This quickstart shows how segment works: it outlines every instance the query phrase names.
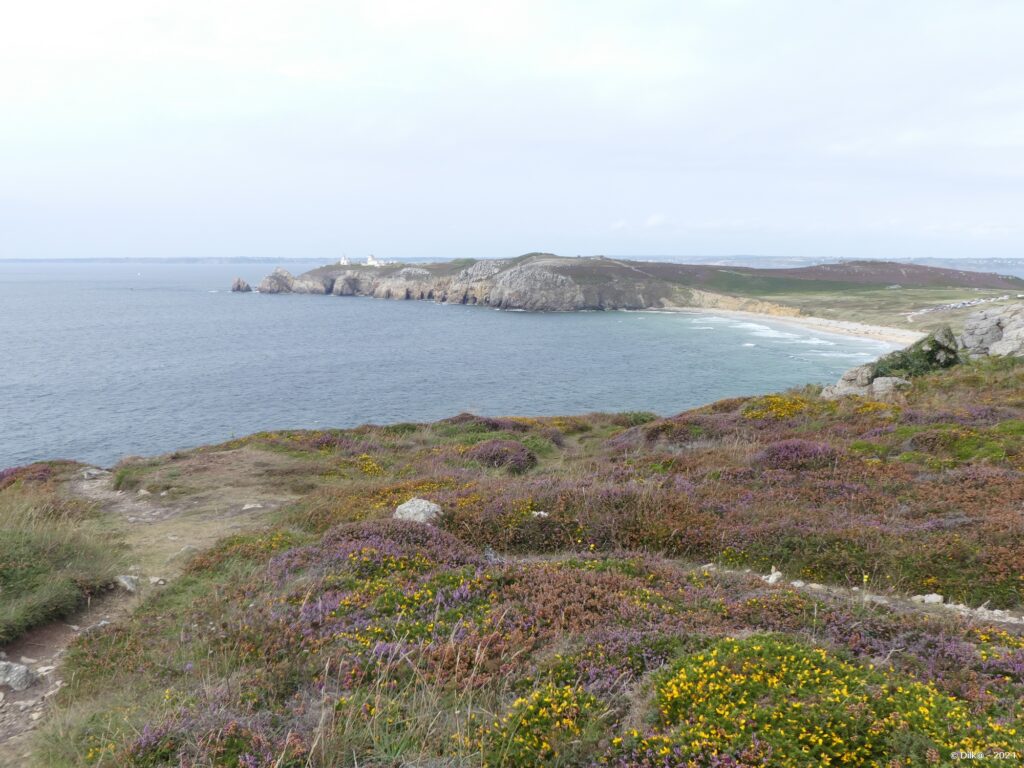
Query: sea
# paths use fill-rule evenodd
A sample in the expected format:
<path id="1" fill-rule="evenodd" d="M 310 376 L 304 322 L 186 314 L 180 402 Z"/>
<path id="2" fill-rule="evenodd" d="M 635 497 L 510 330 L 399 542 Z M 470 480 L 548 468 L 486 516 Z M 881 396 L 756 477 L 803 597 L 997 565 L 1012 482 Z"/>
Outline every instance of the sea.
<path id="1" fill-rule="evenodd" d="M 332 296 L 232 294 L 228 287 L 237 275 L 255 284 L 276 265 L 270 263 L 138 260 L 134 261 L 0 261 L 0 468 L 60 457 L 108 467 L 127 455 L 151 455 L 227 440 L 262 430 L 342 428 L 363 424 L 438 420 L 464 411 L 485 415 L 559 415 L 642 410 L 668 415 L 725 397 L 772 392 L 809 383 L 830 383 L 848 368 L 871 360 L 892 348 L 885 343 L 806 330 L 783 322 L 740 319 L 711 311 L 696 313 L 634 312 L 539 313 L 500 311 L 481 307 Z M 321 263 L 292 261 L 283 264 L 296 275 Z"/>

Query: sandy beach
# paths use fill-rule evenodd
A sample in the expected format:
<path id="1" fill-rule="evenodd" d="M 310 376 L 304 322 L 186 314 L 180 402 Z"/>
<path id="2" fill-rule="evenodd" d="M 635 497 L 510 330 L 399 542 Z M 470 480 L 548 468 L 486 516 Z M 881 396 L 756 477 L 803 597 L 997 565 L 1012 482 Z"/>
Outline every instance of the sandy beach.
<path id="1" fill-rule="evenodd" d="M 884 342 L 900 348 L 911 344 L 924 337 L 924 333 L 904 329 L 802 315 L 796 316 L 779 315 L 746 311 L 711 308 L 705 309 L 694 308 L 673 310 L 693 314 L 709 314 L 740 318 L 756 321 L 769 321 L 774 324 L 794 326 L 803 329 L 835 334 L 859 337 Z"/>

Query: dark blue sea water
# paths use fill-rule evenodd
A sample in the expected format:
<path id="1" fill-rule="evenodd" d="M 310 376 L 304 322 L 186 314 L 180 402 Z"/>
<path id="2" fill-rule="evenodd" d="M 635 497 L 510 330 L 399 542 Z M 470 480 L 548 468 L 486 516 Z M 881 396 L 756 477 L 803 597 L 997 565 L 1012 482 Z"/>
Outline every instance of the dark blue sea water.
<path id="1" fill-rule="evenodd" d="M 230 294 L 226 288 L 239 273 L 255 284 L 273 264 L 130 262 L 0 262 L 0 468 L 46 458 L 70 458 L 107 466 L 128 454 L 154 454 L 275 428 L 349 427 L 360 423 L 433 420 L 459 413 L 543 415 L 647 409 L 666 415 L 723 397 L 773 391 L 810 382 L 831 382 L 846 368 L 871 359 L 888 349 L 881 343 L 816 333 L 774 322 L 748 322 L 711 314 L 622 313 L 541 314 L 359 298 Z M 295 274 L 318 264 L 288 264 Z"/>

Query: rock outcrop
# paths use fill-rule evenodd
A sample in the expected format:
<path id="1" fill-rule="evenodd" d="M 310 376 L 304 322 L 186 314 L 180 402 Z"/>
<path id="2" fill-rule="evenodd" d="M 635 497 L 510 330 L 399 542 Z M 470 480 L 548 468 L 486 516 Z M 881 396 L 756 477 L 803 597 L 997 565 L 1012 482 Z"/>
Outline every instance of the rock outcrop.
<path id="1" fill-rule="evenodd" d="M 984 309 L 967 317 L 962 337 L 956 338 L 948 327 L 938 330 L 907 348 L 884 356 L 874 363 L 863 365 L 846 371 L 837 383 L 823 389 L 822 396 L 825 400 L 854 395 L 880 400 L 890 399 L 897 393 L 910 385 L 908 378 L 955 365 L 964 357 L 978 358 L 988 356 L 1024 356 L 1024 302 L 1002 307 Z"/>
<path id="2" fill-rule="evenodd" d="M 276 268 L 273 273 L 264 278 L 261 282 L 258 289 L 260 293 L 274 294 L 281 293 L 288 293 L 292 292 L 295 279 L 293 275 L 283 268 Z"/>
<path id="3" fill-rule="evenodd" d="M 334 288 L 334 278 L 327 275 L 320 275 L 310 272 L 295 277 L 292 273 L 279 267 L 262 279 L 264 280 L 260 284 L 260 293 L 308 293 L 329 294 Z"/>
<path id="4" fill-rule="evenodd" d="M 906 379 L 899 377 L 875 377 L 874 364 L 866 364 L 846 371 L 835 385 L 825 387 L 822 392 L 822 397 L 826 399 L 837 399 L 842 397 L 855 395 L 871 399 L 882 400 L 888 399 L 901 390 L 910 386 L 910 382 Z"/>
<path id="5" fill-rule="evenodd" d="M 967 355 L 974 358 L 990 355 L 997 356 L 1024 356 L 1024 303 L 1017 303 L 1006 306 L 988 308 L 972 314 L 966 320 L 963 334 L 960 339 L 961 346 Z"/>
<path id="6" fill-rule="evenodd" d="M 429 524 L 433 524 L 440 515 L 442 510 L 439 504 L 421 498 L 413 498 L 396 507 L 393 515 L 394 519 L 405 520 Z"/>
<path id="7" fill-rule="evenodd" d="M 233 282 L 231 288 L 231 292 L 238 292 L 247 293 L 252 291 L 251 286 L 243 279 L 239 277 L 236 277 Z"/>
<path id="8" fill-rule="evenodd" d="M 936 331 L 905 349 L 896 351 L 884 356 L 875 362 L 856 367 L 845 372 L 837 383 L 823 389 L 822 398 L 833 399 L 854 395 L 877 400 L 888 400 L 911 385 L 909 378 L 935 370 L 952 366 L 959 361 L 958 342 L 948 327 Z"/>

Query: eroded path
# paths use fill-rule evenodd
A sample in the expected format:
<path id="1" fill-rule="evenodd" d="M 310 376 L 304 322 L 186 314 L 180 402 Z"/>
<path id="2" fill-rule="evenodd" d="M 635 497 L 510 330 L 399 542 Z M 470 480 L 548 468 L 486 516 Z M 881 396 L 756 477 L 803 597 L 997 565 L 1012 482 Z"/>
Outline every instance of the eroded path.
<path id="1" fill-rule="evenodd" d="M 183 478 L 184 488 L 150 491 L 143 487 L 129 491 L 114 489 L 114 475 L 93 468 L 67 483 L 66 492 L 96 502 L 114 541 L 126 549 L 123 584 L 92 600 L 85 609 L 66 619 L 36 628 L 2 650 L 8 661 L 27 665 L 39 678 L 23 692 L 0 687 L 0 767 L 26 765 L 29 735 L 46 716 L 48 703 L 63 684 L 62 663 L 65 650 L 77 636 L 96 627 L 125 619 L 144 596 L 178 578 L 190 557 L 226 536 L 265 526 L 272 512 L 297 496 L 273 480 L 291 469 L 292 459 L 245 448 L 211 455 L 193 455 L 177 463 L 174 476 Z"/>

